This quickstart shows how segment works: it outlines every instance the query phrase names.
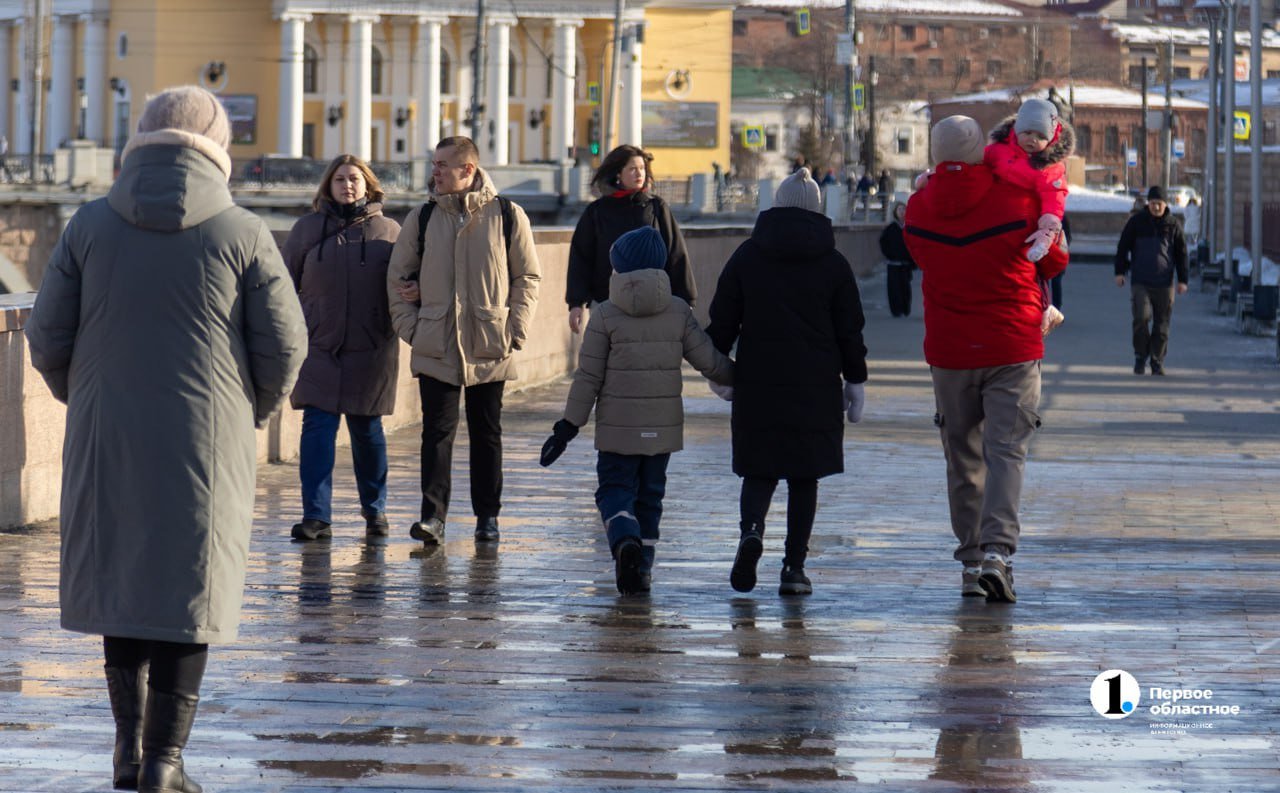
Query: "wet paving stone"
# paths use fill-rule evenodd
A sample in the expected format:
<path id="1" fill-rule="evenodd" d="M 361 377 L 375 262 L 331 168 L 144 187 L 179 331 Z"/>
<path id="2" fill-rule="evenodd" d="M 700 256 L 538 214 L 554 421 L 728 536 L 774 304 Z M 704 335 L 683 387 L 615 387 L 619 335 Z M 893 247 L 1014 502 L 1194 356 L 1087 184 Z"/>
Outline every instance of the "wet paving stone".
<path id="1" fill-rule="evenodd" d="M 367 543 L 346 461 L 336 476 L 334 540 L 321 544 L 293 544 L 288 529 L 298 517 L 296 465 L 262 468 L 241 640 L 213 650 L 187 763 L 208 791 L 710 791 L 768 790 L 1037 791 L 1069 793 L 1259 791 L 1280 789 L 1280 533 L 1280 385 L 1270 339 L 1241 338 L 1196 292 L 1177 302 L 1167 378 L 1135 377 L 1130 368 L 1127 291 L 1114 289 L 1108 267 L 1079 266 L 1067 277 L 1067 323 L 1049 339 L 1042 430 L 1027 468 L 1016 605 L 960 599 L 928 371 L 920 361 L 921 320 L 888 318 L 880 280 L 864 284 L 872 375 L 864 424 L 847 429 L 845 475 L 823 480 L 809 566 L 815 592 L 809 599 L 777 596 L 786 497 L 775 498 L 757 590 L 742 596 L 727 586 L 736 533 L 738 480 L 729 470 L 728 409 L 692 374 L 687 380 L 687 449 L 673 458 L 652 596 L 620 598 L 593 501 L 595 457 L 587 431 L 551 470 L 537 467 L 537 451 L 563 406 L 566 383 L 511 394 L 505 411 L 507 482 L 499 547 L 472 542 L 464 462 L 459 459 L 454 516 L 445 546 L 427 551 L 406 536 L 418 506 L 416 431 L 391 437 L 391 538 Z M 113 729 L 102 678 L 99 640 L 58 629 L 56 525 L 0 534 L 0 792 L 109 790 Z M 1239 705 L 1239 715 L 1165 718 L 1149 712 L 1151 687 L 1212 689 L 1212 704 Z M 1089 704 L 1094 677 L 1121 668 L 1138 679 L 1142 699 L 1129 718 L 1105 720 Z"/>

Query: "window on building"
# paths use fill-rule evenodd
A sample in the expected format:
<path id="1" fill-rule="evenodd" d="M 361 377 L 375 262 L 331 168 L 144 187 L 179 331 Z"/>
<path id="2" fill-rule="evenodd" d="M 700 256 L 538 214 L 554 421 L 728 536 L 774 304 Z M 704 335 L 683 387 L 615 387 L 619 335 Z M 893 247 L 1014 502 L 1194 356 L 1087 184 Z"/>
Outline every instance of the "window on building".
<path id="1" fill-rule="evenodd" d="M 519 63 L 514 52 L 509 52 L 508 57 L 508 97 L 515 97 L 519 95 L 518 88 L 518 81 L 522 71 Z"/>
<path id="2" fill-rule="evenodd" d="M 737 20 L 733 20 L 733 25 L 732 32 L 733 36 L 746 36 L 748 32 L 748 21 L 739 19 Z"/>
<path id="3" fill-rule="evenodd" d="M 1192 129 L 1191 136 L 1190 149 L 1187 153 L 1188 157 L 1196 161 L 1203 161 L 1206 147 L 1206 134 L 1203 128 Z"/>
<path id="4" fill-rule="evenodd" d="M 1265 74 L 1267 79 L 1273 79 L 1280 78 L 1280 70 L 1266 70 Z"/>
<path id="5" fill-rule="evenodd" d="M 1085 124 L 1075 126 L 1076 140 L 1076 144 L 1075 148 L 1077 153 L 1086 158 L 1091 154 L 1091 129 L 1089 125 Z"/>
<path id="6" fill-rule="evenodd" d="M 878 40 L 887 40 L 890 38 L 892 31 L 892 25 L 882 25 L 877 27 L 876 36 Z"/>
<path id="7" fill-rule="evenodd" d="M 316 51 L 312 46 L 304 44 L 303 51 L 303 89 L 304 93 L 315 93 L 317 89 L 318 67 L 318 56 Z"/>
<path id="8" fill-rule="evenodd" d="M 900 25 L 900 34 L 903 41 L 914 41 L 916 36 L 916 25 Z"/>
<path id="9" fill-rule="evenodd" d="M 1108 125 L 1104 131 L 1104 153 L 1108 155 L 1116 155 L 1120 153 L 1119 128 L 1114 125 Z"/>
<path id="10" fill-rule="evenodd" d="M 442 94 L 448 94 L 452 93 L 452 69 L 450 56 L 442 48 L 440 56 L 440 90 Z"/>
<path id="11" fill-rule="evenodd" d="M 377 47 L 373 47 L 371 53 L 370 76 L 371 92 L 374 96 L 383 94 L 383 56 L 381 52 Z"/>
<path id="12" fill-rule="evenodd" d="M 1140 150 L 1141 152 L 1143 137 L 1142 129 L 1140 125 L 1131 125 L 1129 132 L 1130 145 Z"/>
<path id="13" fill-rule="evenodd" d="M 895 153 L 903 155 L 910 155 L 912 151 L 913 136 L 912 129 L 908 127 L 900 127 L 895 129 Z"/>
<path id="14" fill-rule="evenodd" d="M 958 58 L 956 61 L 956 77 L 965 77 L 969 75 L 971 70 L 971 64 L 969 58 Z"/>
<path id="15" fill-rule="evenodd" d="M 1268 120 L 1263 123 L 1262 138 L 1263 145 L 1270 146 L 1275 145 L 1277 141 L 1277 123 L 1273 120 Z M 1203 136 L 1203 131 L 1200 135 Z"/>
<path id="16" fill-rule="evenodd" d="M 780 137 L 778 125 L 769 125 L 765 127 L 765 150 L 771 152 L 775 152 L 779 150 L 779 139 Z"/>
<path id="17" fill-rule="evenodd" d="M 928 41 L 935 46 L 941 42 L 943 34 L 943 29 L 941 26 L 933 25 L 929 25 L 927 28 Z"/>
<path id="18" fill-rule="evenodd" d="M 1002 67 L 1003 65 L 1001 60 L 987 60 L 986 67 L 987 76 L 991 78 L 1000 78 L 1002 74 Z"/>
<path id="19" fill-rule="evenodd" d="M 907 77 L 914 77 L 916 73 L 916 62 L 914 57 L 905 57 L 900 59 L 900 71 L 902 76 Z"/>
<path id="20" fill-rule="evenodd" d="M 1041 77 L 1053 77 L 1055 72 L 1055 67 L 1053 63 L 1049 61 L 1045 61 L 1041 67 Z"/>
<path id="21" fill-rule="evenodd" d="M 943 60 L 940 58 L 931 58 L 927 60 L 926 71 L 926 75 L 933 77 L 940 77 L 943 73 Z"/>
<path id="22" fill-rule="evenodd" d="M 314 158 L 316 153 L 315 150 L 316 125 L 312 123 L 304 123 L 302 131 L 302 156 L 308 158 Z"/>

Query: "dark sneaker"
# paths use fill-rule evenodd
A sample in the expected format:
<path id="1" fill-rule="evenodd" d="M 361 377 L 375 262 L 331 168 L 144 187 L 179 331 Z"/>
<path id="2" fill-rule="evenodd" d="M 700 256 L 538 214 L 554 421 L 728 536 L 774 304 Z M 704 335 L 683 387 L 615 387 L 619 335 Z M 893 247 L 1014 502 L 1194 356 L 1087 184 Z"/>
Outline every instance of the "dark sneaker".
<path id="1" fill-rule="evenodd" d="M 500 536 L 497 517 L 485 517 L 478 518 L 474 536 L 475 542 L 499 542 Z"/>
<path id="2" fill-rule="evenodd" d="M 411 527 L 409 532 L 411 537 L 429 546 L 443 544 L 445 537 L 445 524 L 441 519 L 432 517 L 420 522 L 415 522 Z"/>
<path id="3" fill-rule="evenodd" d="M 366 525 L 366 535 L 372 537 L 385 536 L 389 536 L 389 522 L 385 514 L 381 512 L 365 513 Z"/>
<path id="4" fill-rule="evenodd" d="M 1152 360 L 1151 365 L 1151 374 L 1155 376 L 1164 376 L 1165 374 L 1162 363 Z"/>
<path id="5" fill-rule="evenodd" d="M 805 574 L 803 568 L 788 566 L 783 567 L 781 574 L 781 580 L 779 588 L 779 595 L 812 595 L 812 586 L 810 580 Z"/>
<path id="6" fill-rule="evenodd" d="M 643 550 L 639 541 L 632 537 L 626 537 L 619 542 L 615 552 L 615 575 L 617 590 L 624 595 L 631 595 L 641 591 L 644 565 Z"/>
<path id="7" fill-rule="evenodd" d="M 1135 375 L 1141 375 L 1145 373 L 1145 359 L 1140 357 L 1135 359 L 1133 371 Z"/>
<path id="8" fill-rule="evenodd" d="M 332 533 L 329 523 L 313 519 L 304 519 L 303 521 L 293 526 L 291 533 L 294 540 L 302 542 L 331 539 Z"/>
<path id="9" fill-rule="evenodd" d="M 752 529 L 742 534 L 731 572 L 730 581 L 732 588 L 736 591 L 745 593 L 753 590 L 757 581 L 756 566 L 763 552 L 763 546 L 762 533 Z"/>
<path id="10" fill-rule="evenodd" d="M 986 593 L 987 601 L 1016 603 L 1016 594 L 1014 590 L 1013 581 L 1012 565 L 1004 560 L 988 558 L 982 562 L 980 582 Z"/>
<path id="11" fill-rule="evenodd" d="M 987 593 L 983 587 L 980 580 L 982 571 L 980 567 L 970 567 L 966 566 L 963 571 L 962 576 L 962 589 L 961 594 L 965 597 L 986 597 Z"/>

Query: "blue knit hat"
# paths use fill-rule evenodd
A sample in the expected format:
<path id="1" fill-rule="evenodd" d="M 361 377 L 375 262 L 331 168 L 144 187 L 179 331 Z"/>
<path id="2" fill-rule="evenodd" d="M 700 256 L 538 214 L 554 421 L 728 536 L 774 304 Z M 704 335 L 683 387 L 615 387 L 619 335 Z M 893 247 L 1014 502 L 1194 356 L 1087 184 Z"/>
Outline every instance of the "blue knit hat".
<path id="1" fill-rule="evenodd" d="M 609 254 L 612 267 L 617 273 L 625 273 L 642 269 L 664 269 L 667 261 L 667 248 L 659 232 L 651 226 L 644 226 L 623 234 L 613 243 Z"/>

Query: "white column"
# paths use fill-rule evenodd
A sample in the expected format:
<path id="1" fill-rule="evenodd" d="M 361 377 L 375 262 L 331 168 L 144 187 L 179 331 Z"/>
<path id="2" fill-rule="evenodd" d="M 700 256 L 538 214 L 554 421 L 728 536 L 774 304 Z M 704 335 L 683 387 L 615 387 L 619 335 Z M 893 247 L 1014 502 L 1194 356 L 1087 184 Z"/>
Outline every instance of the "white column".
<path id="1" fill-rule="evenodd" d="M 53 30 L 51 42 L 51 54 L 50 85 L 46 105 L 47 122 L 45 128 L 44 150 L 48 153 L 54 152 L 59 145 L 73 137 L 71 121 L 71 108 L 74 83 L 73 66 L 75 62 L 74 43 L 74 17 L 56 16 L 53 20 Z"/>
<path id="2" fill-rule="evenodd" d="M 302 157 L 302 138 L 304 83 L 303 63 L 305 23 L 311 21 L 311 16 L 306 14 L 284 13 L 279 16 L 281 28 L 281 47 L 280 62 L 278 136 L 277 151 L 290 157 Z"/>
<path id="3" fill-rule="evenodd" d="M 325 19 L 324 97 L 324 122 L 323 157 L 330 160 L 344 152 L 343 132 L 344 126 L 342 121 L 330 125 L 329 114 L 332 108 L 344 108 L 344 25 L 341 17 L 329 16 Z"/>
<path id="4" fill-rule="evenodd" d="M 447 18 L 431 17 L 419 17 L 417 46 L 418 68 L 416 76 L 416 94 L 417 110 L 414 121 L 420 146 L 419 155 L 429 157 L 438 143 L 441 115 L 441 27 L 447 23 Z"/>
<path id="5" fill-rule="evenodd" d="M 490 161 L 494 165 L 507 165 L 509 161 L 508 131 L 509 121 L 509 102 L 510 84 L 509 80 L 511 20 L 501 17 L 493 19 L 487 38 L 489 73 L 487 82 L 489 86 L 488 113 L 489 127 L 486 131 Z M 486 151 L 481 143 L 481 151 Z"/>
<path id="6" fill-rule="evenodd" d="M 10 84 L 12 79 L 10 65 L 12 56 L 11 45 L 12 26 L 8 20 L 0 20 L 0 93 L 0 97 L 4 98 L 0 103 L 0 132 L 11 145 L 13 134 L 9 127 L 12 93 Z"/>
<path id="7" fill-rule="evenodd" d="M 551 140 L 551 159 L 555 161 L 567 161 L 571 159 L 570 150 L 575 141 L 576 75 L 576 38 L 578 29 L 584 24 L 581 20 L 556 19 L 555 23 L 553 61 L 555 70 L 552 89 L 552 114 L 549 120 Z"/>
<path id="8" fill-rule="evenodd" d="M 106 53 L 107 20 L 99 15 L 86 14 L 79 17 L 83 29 L 82 70 L 86 103 L 84 137 L 100 145 L 105 141 L 105 113 L 108 88 L 106 84 Z"/>
<path id="9" fill-rule="evenodd" d="M 619 136 L 618 143 L 642 146 L 641 100 L 642 92 L 642 70 L 641 65 L 642 47 L 633 34 L 629 40 L 629 51 L 624 53 L 622 75 L 623 87 L 620 108 Z"/>
<path id="10" fill-rule="evenodd" d="M 30 142 L 31 126 L 29 101 L 30 91 L 30 79 L 24 66 L 27 62 L 27 36 L 29 32 L 28 26 L 23 20 L 17 20 L 13 26 L 18 43 L 18 51 L 16 61 L 18 65 L 17 76 L 19 83 L 19 91 L 11 93 L 15 102 L 13 133 L 10 139 L 10 151 L 16 153 L 30 154 Z"/>
<path id="11" fill-rule="evenodd" d="M 346 140 L 346 151 L 366 161 L 372 156 L 371 127 L 372 120 L 371 67 L 372 43 L 372 24 L 379 19 L 373 15 L 350 15 L 348 19 L 348 71 L 349 81 L 347 91 L 348 102 L 346 114 L 347 125 Z"/>

